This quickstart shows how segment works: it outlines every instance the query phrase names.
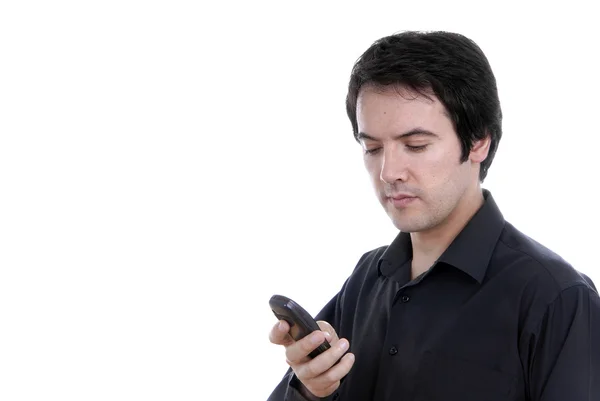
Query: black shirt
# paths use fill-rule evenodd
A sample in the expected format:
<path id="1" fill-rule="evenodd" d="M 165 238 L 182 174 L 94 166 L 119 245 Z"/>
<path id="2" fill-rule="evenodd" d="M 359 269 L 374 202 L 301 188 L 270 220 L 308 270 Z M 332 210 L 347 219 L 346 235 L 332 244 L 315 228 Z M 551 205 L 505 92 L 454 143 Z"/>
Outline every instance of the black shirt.
<path id="1" fill-rule="evenodd" d="M 409 233 L 400 233 L 390 245 L 365 253 L 339 292 L 315 318 L 332 324 L 340 338 L 347 338 L 356 357 L 354 365 L 336 392 L 326 399 L 338 401 L 494 401 L 523 400 L 548 401 L 600 401 L 600 299 L 592 281 L 550 250 L 528 237 L 504 220 L 489 191 L 484 190 L 485 203 L 431 268 L 419 278 L 411 281 L 412 247 Z M 304 400 L 295 389 L 298 380 L 290 369 L 270 397 L 269 401 Z"/>

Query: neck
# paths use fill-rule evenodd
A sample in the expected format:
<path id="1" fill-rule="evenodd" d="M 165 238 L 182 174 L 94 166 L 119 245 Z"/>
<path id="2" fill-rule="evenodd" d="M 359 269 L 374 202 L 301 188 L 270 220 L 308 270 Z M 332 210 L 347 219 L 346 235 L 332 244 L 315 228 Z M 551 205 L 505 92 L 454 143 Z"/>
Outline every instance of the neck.
<path id="1" fill-rule="evenodd" d="M 412 270 L 412 277 L 414 278 L 429 269 L 448 247 L 482 205 L 484 200 L 481 188 L 479 185 L 465 193 L 463 197 L 459 202 L 457 206 L 443 222 L 430 230 L 411 233 L 411 239 L 413 251 Z"/>

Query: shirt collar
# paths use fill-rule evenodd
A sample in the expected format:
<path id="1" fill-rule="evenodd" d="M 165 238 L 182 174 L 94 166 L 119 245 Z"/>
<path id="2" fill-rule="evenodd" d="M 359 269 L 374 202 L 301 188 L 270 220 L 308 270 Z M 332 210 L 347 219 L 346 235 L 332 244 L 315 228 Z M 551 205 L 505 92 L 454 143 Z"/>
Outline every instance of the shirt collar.
<path id="1" fill-rule="evenodd" d="M 497 242 L 504 227 L 505 221 L 489 190 L 483 189 L 484 203 L 437 261 L 448 264 L 465 272 L 480 283 L 482 282 Z M 400 232 L 394 240 L 387 248 L 378 261 L 378 273 L 390 278 L 398 268 L 412 259 L 412 245 L 409 233 Z"/>

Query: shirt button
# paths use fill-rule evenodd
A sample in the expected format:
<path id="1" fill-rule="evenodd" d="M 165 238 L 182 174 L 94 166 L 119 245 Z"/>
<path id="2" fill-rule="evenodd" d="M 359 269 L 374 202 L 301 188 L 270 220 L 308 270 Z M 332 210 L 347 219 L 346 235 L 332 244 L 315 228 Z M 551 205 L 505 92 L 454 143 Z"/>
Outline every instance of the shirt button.
<path id="1" fill-rule="evenodd" d="M 389 349 L 389 354 L 392 355 L 392 356 L 397 354 L 398 352 L 397 348 L 393 346 Z"/>
<path id="2" fill-rule="evenodd" d="M 406 303 L 410 301 L 410 297 L 406 295 L 405 295 L 401 297 L 401 302 Z"/>

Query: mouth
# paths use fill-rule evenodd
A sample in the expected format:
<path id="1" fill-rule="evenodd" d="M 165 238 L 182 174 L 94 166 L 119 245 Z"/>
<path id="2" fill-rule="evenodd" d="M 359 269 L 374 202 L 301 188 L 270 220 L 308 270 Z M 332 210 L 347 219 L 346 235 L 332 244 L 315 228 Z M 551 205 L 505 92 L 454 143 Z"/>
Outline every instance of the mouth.
<path id="1" fill-rule="evenodd" d="M 409 195 L 402 194 L 398 194 L 400 195 L 388 196 L 387 199 L 394 207 L 398 208 L 402 208 L 407 206 L 413 202 L 417 199 L 417 197 Z"/>

